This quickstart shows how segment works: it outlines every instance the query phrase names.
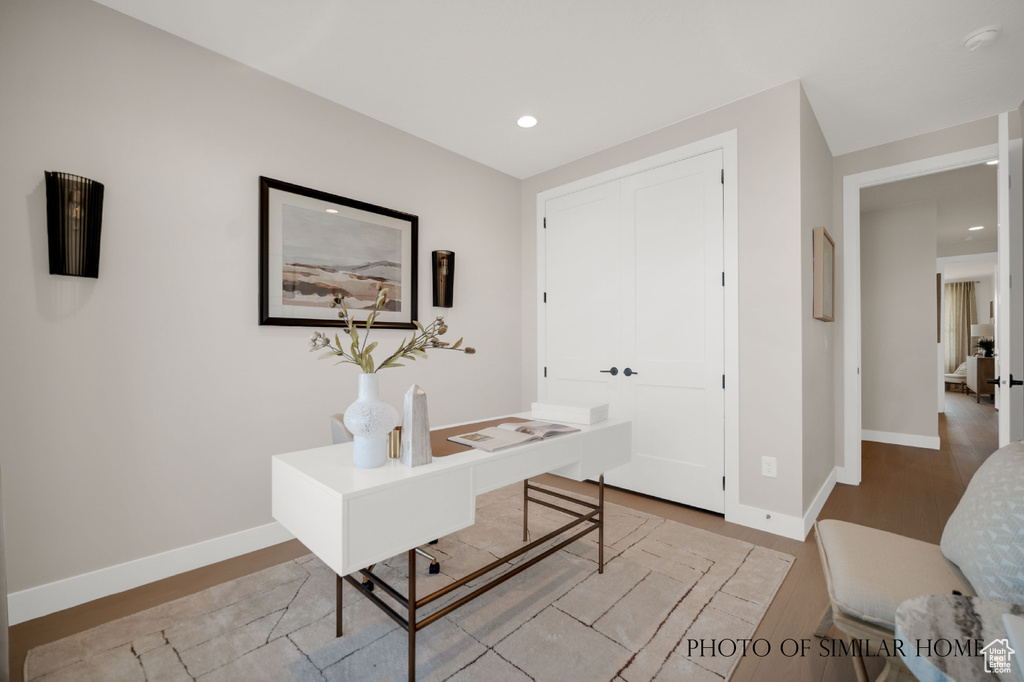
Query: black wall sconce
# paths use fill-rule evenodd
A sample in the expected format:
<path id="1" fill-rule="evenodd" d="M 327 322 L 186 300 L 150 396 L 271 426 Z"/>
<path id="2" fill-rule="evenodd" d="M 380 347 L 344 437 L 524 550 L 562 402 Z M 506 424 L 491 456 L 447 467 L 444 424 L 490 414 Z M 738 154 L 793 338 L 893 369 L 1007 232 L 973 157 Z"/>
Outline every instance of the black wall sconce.
<path id="1" fill-rule="evenodd" d="M 433 306 L 438 307 L 444 307 L 449 308 L 453 306 L 454 269 L 455 265 L 455 252 L 444 250 L 432 251 L 433 275 Z"/>
<path id="2" fill-rule="evenodd" d="M 104 186 L 100 183 L 78 176 L 66 173 L 45 171 L 50 274 L 67 275 L 98 278 L 100 236 Z"/>

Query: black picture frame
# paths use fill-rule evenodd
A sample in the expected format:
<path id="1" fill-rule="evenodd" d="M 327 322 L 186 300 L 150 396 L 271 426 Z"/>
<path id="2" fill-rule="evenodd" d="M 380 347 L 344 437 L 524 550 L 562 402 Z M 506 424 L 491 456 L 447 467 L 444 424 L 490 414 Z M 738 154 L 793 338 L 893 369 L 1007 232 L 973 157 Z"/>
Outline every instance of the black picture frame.
<path id="1" fill-rule="evenodd" d="M 375 327 L 413 329 L 417 314 L 418 288 L 418 216 L 262 176 L 259 180 L 260 221 L 259 274 L 259 324 L 291 326 L 342 326 L 337 310 L 329 305 L 335 294 L 341 293 L 345 298 L 351 316 L 358 326 L 365 326 L 365 318 L 373 309 L 378 281 L 388 288 L 388 301 L 375 323 Z"/>

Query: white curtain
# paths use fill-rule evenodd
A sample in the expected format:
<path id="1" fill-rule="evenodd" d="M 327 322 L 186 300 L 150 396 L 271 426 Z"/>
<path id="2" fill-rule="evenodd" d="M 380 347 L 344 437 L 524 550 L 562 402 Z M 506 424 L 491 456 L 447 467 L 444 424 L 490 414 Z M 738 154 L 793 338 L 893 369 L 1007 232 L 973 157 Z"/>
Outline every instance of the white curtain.
<path id="1" fill-rule="evenodd" d="M 953 373 L 972 351 L 970 347 L 970 326 L 977 323 L 975 282 L 953 282 L 945 284 L 944 293 L 945 323 L 945 373 Z"/>

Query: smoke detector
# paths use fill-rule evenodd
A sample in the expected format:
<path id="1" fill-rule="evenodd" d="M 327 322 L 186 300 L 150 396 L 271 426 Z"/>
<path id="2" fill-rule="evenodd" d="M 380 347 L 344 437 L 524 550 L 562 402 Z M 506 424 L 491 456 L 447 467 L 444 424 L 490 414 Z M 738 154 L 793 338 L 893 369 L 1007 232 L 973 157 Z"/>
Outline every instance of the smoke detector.
<path id="1" fill-rule="evenodd" d="M 989 26 L 975 31 L 966 36 L 964 40 L 964 45 L 966 49 L 973 51 L 992 44 L 998 36 L 999 26 Z"/>

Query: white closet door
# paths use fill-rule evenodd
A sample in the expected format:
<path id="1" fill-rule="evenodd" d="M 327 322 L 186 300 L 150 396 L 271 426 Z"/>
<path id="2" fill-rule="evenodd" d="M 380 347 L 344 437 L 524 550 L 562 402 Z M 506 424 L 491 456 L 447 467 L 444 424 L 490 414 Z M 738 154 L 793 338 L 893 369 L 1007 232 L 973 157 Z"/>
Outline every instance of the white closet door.
<path id="1" fill-rule="evenodd" d="M 620 199 L 618 183 L 609 183 L 552 200 L 546 204 L 545 255 L 546 264 L 545 287 L 547 301 L 541 311 L 545 316 L 547 377 L 541 384 L 541 399 L 550 402 L 610 402 L 610 416 L 619 416 L 622 406 L 613 396 L 615 385 L 608 370 L 622 357 L 621 335 L 617 330 L 616 318 L 623 306 L 623 280 L 632 276 L 632 263 L 625 267 L 620 254 Z"/>
<path id="2" fill-rule="evenodd" d="M 724 511 L 724 393 L 723 388 L 724 346 L 723 241 L 722 152 L 715 151 L 622 180 L 622 227 L 625 240 L 633 245 L 636 266 L 634 290 L 623 292 L 633 300 L 623 308 L 633 310 L 634 319 L 624 327 L 623 349 L 631 375 L 621 377 L 623 403 L 630 407 L 634 428 L 633 462 L 605 475 L 610 484 L 718 512 Z"/>
<path id="3" fill-rule="evenodd" d="M 548 201 L 545 206 L 545 289 L 548 301 L 543 307 L 546 378 L 541 380 L 539 395 L 546 402 L 573 401 L 609 402 L 611 416 L 633 419 L 633 461 L 605 475 L 610 484 L 719 512 L 724 510 L 722 479 L 724 468 L 723 308 L 722 268 L 723 264 L 722 152 L 715 151 Z"/>

